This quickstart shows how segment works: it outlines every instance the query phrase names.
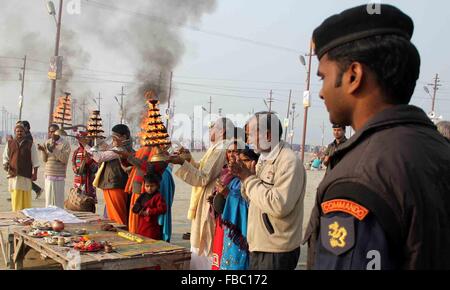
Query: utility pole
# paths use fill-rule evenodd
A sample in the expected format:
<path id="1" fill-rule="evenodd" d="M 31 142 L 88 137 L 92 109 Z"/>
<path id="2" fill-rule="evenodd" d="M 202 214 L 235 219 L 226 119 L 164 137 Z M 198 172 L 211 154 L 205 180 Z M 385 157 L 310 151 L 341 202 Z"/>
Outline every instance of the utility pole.
<path id="1" fill-rule="evenodd" d="M 166 127 L 168 130 L 169 126 L 169 120 L 171 116 L 170 108 L 171 104 L 171 100 L 172 86 L 173 76 L 173 72 L 171 72 L 170 75 L 170 80 L 169 89 L 168 98 L 167 115 L 168 116 L 166 120 Z"/>
<path id="2" fill-rule="evenodd" d="M 194 131 L 194 124 L 195 126 L 194 119 L 194 114 L 192 114 L 190 118 L 191 120 L 191 150 L 193 151 L 195 148 Z"/>
<path id="3" fill-rule="evenodd" d="M 22 69 L 22 73 L 21 77 L 22 81 L 21 90 L 19 109 L 19 120 L 22 120 L 22 113 L 24 98 L 24 93 L 25 77 L 27 60 L 27 56 L 25 54 L 24 59 L 24 63 Z"/>
<path id="4" fill-rule="evenodd" d="M 83 123 L 87 122 L 86 115 L 86 107 L 87 103 L 86 102 L 86 98 L 83 98 L 83 100 L 81 104 L 80 105 L 82 108 L 82 113 L 83 119 L 82 123 L 85 124 Z"/>
<path id="5" fill-rule="evenodd" d="M 10 116 L 9 121 L 10 119 L 10 125 L 11 129 L 12 129 L 15 123 L 15 120 L 16 116 L 14 116 L 11 112 Z M 11 135 L 14 135 L 14 131 L 13 130 Z"/>
<path id="6" fill-rule="evenodd" d="M 210 96 L 209 100 L 208 104 L 209 102 L 209 113 L 212 114 L 212 97 Z"/>
<path id="7" fill-rule="evenodd" d="M 124 86 L 121 87 L 121 91 L 120 98 L 121 96 L 120 103 L 120 123 L 123 124 L 124 124 L 124 109 L 123 102 L 125 94 L 124 93 Z"/>
<path id="8" fill-rule="evenodd" d="M 101 112 L 101 101 L 102 99 L 100 91 L 97 99 L 99 101 L 97 103 L 99 112 L 100 110 Z"/>
<path id="9" fill-rule="evenodd" d="M 6 135 L 6 126 L 5 122 L 6 116 L 5 117 L 6 113 L 6 110 L 3 106 L 1 111 L 2 113 L 2 120 L 1 118 L 2 126 L 2 136 L 5 137 Z"/>
<path id="10" fill-rule="evenodd" d="M 76 119 L 76 109 L 77 101 L 78 100 L 74 99 L 72 101 L 72 106 L 71 110 L 72 114 L 72 119 L 73 125 L 76 125 L 77 124 Z"/>
<path id="11" fill-rule="evenodd" d="M 427 85 L 433 86 L 432 106 L 432 108 L 431 112 L 435 113 L 435 103 L 437 91 L 438 91 L 440 86 L 441 86 L 439 76 L 437 73 L 434 79 L 434 83 L 433 83 Z"/>
<path id="12" fill-rule="evenodd" d="M 6 137 L 9 133 L 9 113 L 7 110 L 5 113 L 5 127 Z"/>
<path id="13" fill-rule="evenodd" d="M 208 101 L 209 105 L 209 117 L 210 121 L 209 121 L 211 124 L 212 118 L 211 120 L 212 116 L 212 96 L 209 97 L 209 103 Z"/>
<path id="14" fill-rule="evenodd" d="M 291 147 L 292 149 L 293 143 L 294 132 L 295 117 L 296 107 L 296 103 L 293 103 L 292 106 L 292 113 L 291 111 L 292 117 L 291 131 L 290 135 L 291 139 L 290 141 Z"/>
<path id="15" fill-rule="evenodd" d="M 270 90 L 270 96 L 268 101 L 269 105 L 269 112 L 272 112 L 273 94 L 273 92 L 274 91 Z"/>
<path id="16" fill-rule="evenodd" d="M 54 56 L 57 57 L 59 56 L 59 49 L 61 30 L 61 25 L 63 6 L 63 0 L 59 0 L 59 11 L 57 25 L 57 31 L 56 36 L 55 47 Z M 48 126 L 52 125 L 55 99 L 56 91 L 56 77 L 55 79 L 51 81 L 51 87 L 50 106 L 49 113 Z"/>
<path id="17" fill-rule="evenodd" d="M 304 117 L 303 132 L 301 152 L 301 159 L 303 163 L 304 161 L 304 157 L 305 153 L 307 124 L 308 112 L 309 104 L 305 105 L 304 106 Z M 308 69 L 307 74 L 306 89 L 305 93 L 310 94 L 311 71 L 311 67 L 313 52 L 313 43 L 312 40 L 310 43 L 310 47 L 308 57 Z"/>
<path id="18" fill-rule="evenodd" d="M 172 115 L 171 114 L 172 118 L 175 114 L 176 104 L 174 99 L 173 106 L 173 108 L 171 113 Z M 170 136 L 174 135 L 173 134 L 173 127 L 174 129 L 173 122 L 170 127 L 171 128 L 170 132 Z M 168 130 L 170 129 L 168 128 L 167 128 Z"/>
<path id="19" fill-rule="evenodd" d="M 290 112 L 291 100 L 292 94 L 292 90 L 290 90 L 289 97 L 289 99 L 287 111 L 287 115 L 286 119 L 289 120 Z M 286 142 L 288 127 L 289 129 L 289 124 L 285 127 L 284 142 Z"/>

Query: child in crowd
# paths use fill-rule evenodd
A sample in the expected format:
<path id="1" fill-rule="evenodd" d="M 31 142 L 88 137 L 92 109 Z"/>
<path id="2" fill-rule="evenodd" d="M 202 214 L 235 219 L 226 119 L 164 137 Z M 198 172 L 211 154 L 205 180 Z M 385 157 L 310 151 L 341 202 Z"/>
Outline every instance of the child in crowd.
<path id="1" fill-rule="evenodd" d="M 137 234 L 156 240 L 161 240 L 161 227 L 158 223 L 158 216 L 166 213 L 167 209 L 166 203 L 159 190 L 161 180 L 161 176 L 157 174 L 148 174 L 144 176 L 144 182 L 143 191 L 132 208 L 132 211 L 139 216 Z"/>

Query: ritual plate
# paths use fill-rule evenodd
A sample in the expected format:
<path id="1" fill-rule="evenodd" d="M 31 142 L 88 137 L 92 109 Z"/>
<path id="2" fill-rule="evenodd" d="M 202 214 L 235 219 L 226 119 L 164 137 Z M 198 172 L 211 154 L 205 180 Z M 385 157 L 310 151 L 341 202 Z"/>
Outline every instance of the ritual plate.
<path id="1" fill-rule="evenodd" d="M 77 230 L 73 232 L 77 235 L 83 235 L 87 234 L 87 231 L 84 229 L 80 229 L 82 230 Z"/>
<path id="2" fill-rule="evenodd" d="M 53 236 L 50 233 L 46 232 L 29 232 L 27 235 L 33 238 L 41 238 Z"/>
<path id="3" fill-rule="evenodd" d="M 93 253 L 98 252 L 103 250 L 103 248 L 100 248 L 92 250 L 88 250 L 74 249 L 82 253 Z"/>
<path id="4" fill-rule="evenodd" d="M 58 236 L 65 237 L 71 237 L 72 235 L 72 233 L 68 232 L 66 232 L 62 231 L 64 232 L 60 232 L 59 231 Z"/>

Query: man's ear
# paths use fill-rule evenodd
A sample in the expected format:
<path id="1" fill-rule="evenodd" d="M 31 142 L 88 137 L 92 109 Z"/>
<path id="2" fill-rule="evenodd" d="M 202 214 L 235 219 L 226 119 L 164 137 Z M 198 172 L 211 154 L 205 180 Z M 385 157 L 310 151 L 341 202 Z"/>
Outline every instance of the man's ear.
<path id="1" fill-rule="evenodd" d="M 364 69 L 362 64 L 358 62 L 353 62 L 349 67 L 346 73 L 345 72 L 346 77 L 347 89 L 349 94 L 353 94 L 357 91 L 362 87 L 362 85 L 364 74 Z"/>

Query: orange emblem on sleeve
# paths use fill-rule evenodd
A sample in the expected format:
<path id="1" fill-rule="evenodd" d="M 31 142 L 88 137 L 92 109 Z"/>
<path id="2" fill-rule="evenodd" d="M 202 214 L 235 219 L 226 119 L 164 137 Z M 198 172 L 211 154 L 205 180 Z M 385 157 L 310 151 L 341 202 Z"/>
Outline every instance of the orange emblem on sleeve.
<path id="1" fill-rule="evenodd" d="M 359 220 L 363 220 L 367 215 L 370 211 L 368 209 L 352 201 L 341 199 L 334 199 L 336 200 L 332 200 L 325 202 L 324 201 L 321 205 L 322 211 L 326 214 L 333 212 L 344 212 L 353 216 Z"/>

